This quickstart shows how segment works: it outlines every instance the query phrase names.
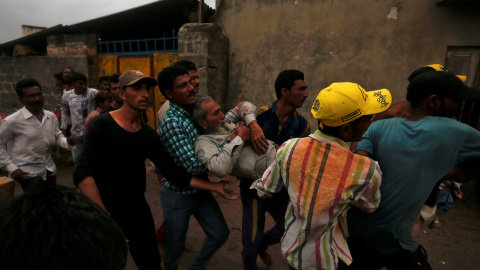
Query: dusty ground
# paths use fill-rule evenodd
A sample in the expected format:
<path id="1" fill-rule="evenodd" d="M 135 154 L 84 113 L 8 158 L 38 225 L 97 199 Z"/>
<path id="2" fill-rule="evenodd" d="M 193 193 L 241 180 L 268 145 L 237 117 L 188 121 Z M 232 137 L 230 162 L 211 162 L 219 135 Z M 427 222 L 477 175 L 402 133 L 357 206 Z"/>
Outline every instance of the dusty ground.
<path id="1" fill-rule="evenodd" d="M 419 234 L 417 238 L 427 251 L 429 256 L 429 261 L 434 269 L 443 269 L 448 270 L 465 269 L 469 270 L 480 269 L 480 202 L 473 196 L 473 183 L 468 183 L 463 186 L 464 199 L 455 202 L 448 214 L 439 213 L 440 224 L 438 228 L 431 229 L 424 227 Z M 207 269 L 230 270 L 243 269 L 241 258 L 241 200 L 228 201 L 220 197 L 216 196 L 228 223 L 231 233 L 228 241 L 216 254 L 212 259 Z M 152 211 L 156 224 L 160 224 L 162 219 L 162 211 L 158 194 L 159 186 L 155 175 L 148 167 L 149 171 L 147 178 L 147 191 L 146 195 Z M 192 217 L 187 239 L 198 251 L 201 247 L 204 235 L 197 222 Z M 274 269 L 285 270 L 289 268 L 280 253 L 280 245 L 276 245 L 268 249 L 274 260 Z M 72 187 L 72 167 L 59 169 L 57 180 L 59 184 Z M 183 253 L 179 269 L 187 269 L 194 258 L 195 253 Z M 127 270 L 137 269 L 129 257 Z M 238 182 L 233 180 L 231 186 L 238 192 Z M 258 258 L 259 269 L 267 269 Z M 272 225 L 272 219 L 267 217 L 267 228 Z M 21 189 L 17 184 L 16 195 L 21 194 Z"/>

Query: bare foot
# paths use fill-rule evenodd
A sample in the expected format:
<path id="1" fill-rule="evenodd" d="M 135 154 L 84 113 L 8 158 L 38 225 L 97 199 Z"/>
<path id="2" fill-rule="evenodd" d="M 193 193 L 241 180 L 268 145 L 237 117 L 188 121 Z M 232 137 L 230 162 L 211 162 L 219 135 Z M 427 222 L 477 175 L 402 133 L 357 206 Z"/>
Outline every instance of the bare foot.
<path id="1" fill-rule="evenodd" d="M 185 243 L 184 252 L 195 252 L 195 248 L 190 244 L 189 243 Z"/>
<path id="2" fill-rule="evenodd" d="M 266 265 L 268 269 L 271 269 L 273 265 L 273 261 L 271 255 L 266 251 L 259 253 L 261 259 L 265 265 Z"/>

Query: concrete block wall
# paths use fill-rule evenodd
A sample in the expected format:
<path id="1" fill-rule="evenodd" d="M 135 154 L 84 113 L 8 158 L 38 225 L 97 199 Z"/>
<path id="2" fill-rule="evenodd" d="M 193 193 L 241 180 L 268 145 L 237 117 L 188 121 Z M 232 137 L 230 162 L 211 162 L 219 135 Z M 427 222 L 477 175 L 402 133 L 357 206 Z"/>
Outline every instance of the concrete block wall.
<path id="1" fill-rule="evenodd" d="M 82 73 L 88 74 L 89 59 L 87 55 L 70 55 L 68 56 L 39 56 L 17 57 L 0 57 L 0 112 L 11 114 L 23 106 L 18 99 L 15 90 L 15 84 L 20 80 L 24 78 L 31 77 L 37 79 L 42 86 L 45 102 L 44 108 L 52 111 L 57 103 L 58 91 L 53 82 L 53 74 L 57 72 L 63 71 L 64 67 L 69 66 Z M 92 82 L 96 85 L 96 80 Z"/>
<path id="2" fill-rule="evenodd" d="M 53 83 L 53 73 L 60 72 L 67 66 L 74 68 L 78 72 L 84 73 L 87 77 L 89 87 L 97 88 L 97 67 L 96 38 L 95 34 L 80 34 L 78 35 L 67 35 L 51 36 L 47 38 L 47 56 L 29 56 L 9 57 L 11 56 L 0 57 L 0 112 L 10 114 L 22 107 L 15 92 L 15 84 L 20 80 L 24 78 L 31 77 L 37 79 L 42 86 L 45 102 L 44 108 L 48 110 L 53 110 L 58 101 L 58 90 Z"/>
<path id="3" fill-rule="evenodd" d="M 227 38 L 222 33 L 222 29 L 218 26 L 208 23 L 190 23 L 182 26 L 178 35 L 178 60 L 190 60 L 195 63 L 197 67 L 200 80 L 200 94 L 205 95 L 209 95 L 225 108 L 227 95 L 228 51 L 229 50 Z"/>

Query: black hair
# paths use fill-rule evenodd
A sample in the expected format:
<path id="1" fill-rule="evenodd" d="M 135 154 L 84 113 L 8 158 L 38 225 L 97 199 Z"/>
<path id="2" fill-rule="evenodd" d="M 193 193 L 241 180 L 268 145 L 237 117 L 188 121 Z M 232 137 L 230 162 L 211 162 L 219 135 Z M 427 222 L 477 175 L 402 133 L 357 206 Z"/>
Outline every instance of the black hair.
<path id="1" fill-rule="evenodd" d="M 197 71 L 197 67 L 196 66 L 192 61 L 186 60 L 182 60 L 180 61 L 179 61 L 173 64 L 175 64 L 180 65 L 186 68 L 188 72 L 189 71 Z"/>
<path id="2" fill-rule="evenodd" d="M 30 78 L 27 78 L 23 79 L 16 83 L 15 90 L 19 98 L 23 98 L 24 93 L 23 90 L 24 88 L 28 88 L 32 87 L 37 86 L 42 90 L 42 88 L 40 84 L 36 79 Z"/>
<path id="3" fill-rule="evenodd" d="M 425 73 L 425 72 L 436 71 L 433 67 L 427 66 L 420 68 L 411 73 L 408 79 L 409 82 L 414 78 L 419 75 Z"/>
<path id="4" fill-rule="evenodd" d="M 98 108 L 100 105 L 100 103 L 102 103 L 110 97 L 111 97 L 111 93 L 108 91 L 100 91 L 96 93 L 94 98 L 95 102 L 95 104 Z"/>
<path id="5" fill-rule="evenodd" d="M 323 129 L 320 129 L 320 120 L 318 120 L 318 124 L 319 128 L 322 132 L 323 133 L 327 135 L 333 136 L 338 138 L 340 130 L 343 125 L 338 126 L 334 127 L 328 126 L 324 124 L 323 127 Z M 349 124 L 351 125 L 355 128 L 357 127 L 363 117 L 371 117 L 371 115 L 364 115 L 360 117 L 351 122 L 345 124 Z"/>
<path id="6" fill-rule="evenodd" d="M 81 80 L 79 81 L 83 81 L 87 82 L 87 77 L 82 73 L 75 73 L 72 79 L 72 82 L 75 82 Z"/>
<path id="7" fill-rule="evenodd" d="M 100 85 L 102 81 L 106 81 L 109 82 L 109 78 L 111 77 L 107 76 L 101 76 L 99 79 L 99 83 Z"/>
<path id="8" fill-rule="evenodd" d="M 119 77 L 120 75 L 116 73 L 112 74 L 109 78 L 110 85 L 112 83 L 119 83 Z"/>
<path id="9" fill-rule="evenodd" d="M 63 71 L 65 71 L 66 69 L 70 69 L 75 75 L 76 71 L 71 67 L 68 66 L 64 68 Z"/>
<path id="10" fill-rule="evenodd" d="M 53 76 L 55 78 L 58 80 L 63 82 L 64 84 L 65 82 L 63 79 L 63 72 L 56 72 L 58 73 L 54 73 Z"/>
<path id="11" fill-rule="evenodd" d="M 284 87 L 285 88 L 290 90 L 294 84 L 296 80 L 304 80 L 304 73 L 298 70 L 290 69 L 292 70 L 285 70 L 280 73 L 277 77 L 275 81 L 275 90 L 277 98 L 278 99 L 282 98 L 281 97 L 281 91 Z"/>
<path id="12" fill-rule="evenodd" d="M 167 67 L 162 70 L 158 75 L 157 82 L 158 82 L 158 86 L 163 96 L 164 95 L 165 97 L 165 94 L 164 94 L 166 90 L 171 90 L 173 85 L 174 80 L 179 76 L 183 75 L 188 74 L 188 71 L 184 66 L 176 64 Z"/>
<path id="13" fill-rule="evenodd" d="M 127 252 L 126 242 L 120 229 L 110 216 L 96 204 L 81 193 L 70 188 L 59 186 L 51 186 L 27 192 L 20 196 L 4 201 L 0 206 L 0 269 L 46 269 L 59 270 L 63 269 L 76 270 L 88 270 L 95 269 L 118 270 L 125 267 Z"/>

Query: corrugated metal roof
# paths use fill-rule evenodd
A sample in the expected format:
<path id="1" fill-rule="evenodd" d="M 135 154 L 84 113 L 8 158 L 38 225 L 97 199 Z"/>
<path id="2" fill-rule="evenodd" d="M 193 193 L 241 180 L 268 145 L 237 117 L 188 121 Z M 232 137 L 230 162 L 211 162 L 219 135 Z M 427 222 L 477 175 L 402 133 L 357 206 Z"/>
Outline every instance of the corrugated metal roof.
<path id="1" fill-rule="evenodd" d="M 47 44 L 47 37 L 53 35 L 70 35 L 84 33 L 96 33 L 98 37 L 105 41 L 137 39 L 158 38 L 172 35 L 172 29 L 176 34 L 183 24 L 191 22 L 196 22 L 198 18 L 195 17 L 198 12 L 198 0 L 162 0 L 102 17 L 71 25 L 64 26 L 60 24 L 47 29 L 24 37 L 0 44 L 0 51 L 11 51 L 16 44 L 21 44 L 44 50 Z M 205 5 L 207 9 L 203 16 L 205 22 L 214 13 L 213 9 Z"/>

